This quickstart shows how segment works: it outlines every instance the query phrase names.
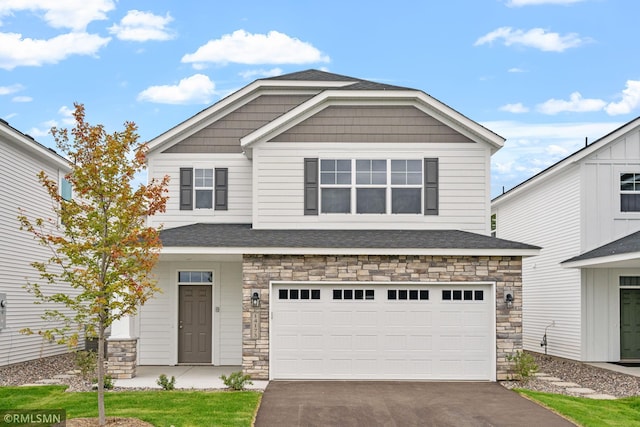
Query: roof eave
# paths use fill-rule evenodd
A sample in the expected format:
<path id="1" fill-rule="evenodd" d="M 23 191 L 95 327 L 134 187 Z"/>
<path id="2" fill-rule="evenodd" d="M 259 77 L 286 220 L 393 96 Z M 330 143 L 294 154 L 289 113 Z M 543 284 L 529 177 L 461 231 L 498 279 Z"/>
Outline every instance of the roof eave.
<path id="1" fill-rule="evenodd" d="M 446 248 L 357 248 L 295 247 L 210 247 L 164 246 L 161 251 L 161 255 L 219 255 L 226 254 L 231 255 L 254 254 L 287 255 L 410 255 L 438 256 L 512 256 L 527 257 L 539 255 L 540 249 L 488 249 Z"/>
<path id="2" fill-rule="evenodd" d="M 612 267 L 612 264 L 617 264 L 619 265 L 630 261 L 634 261 L 640 265 L 640 252 L 630 252 L 626 253 L 591 258 L 581 259 L 573 261 L 571 259 L 560 263 L 563 268 L 607 268 Z"/>
<path id="3" fill-rule="evenodd" d="M 47 148 L 41 144 L 15 129 L 9 125 L 4 125 L 4 123 L 0 123 L 0 137 L 4 136 L 8 141 L 12 141 L 32 154 L 45 161 L 48 161 L 67 171 L 71 169 L 71 163 L 61 156 Z"/>

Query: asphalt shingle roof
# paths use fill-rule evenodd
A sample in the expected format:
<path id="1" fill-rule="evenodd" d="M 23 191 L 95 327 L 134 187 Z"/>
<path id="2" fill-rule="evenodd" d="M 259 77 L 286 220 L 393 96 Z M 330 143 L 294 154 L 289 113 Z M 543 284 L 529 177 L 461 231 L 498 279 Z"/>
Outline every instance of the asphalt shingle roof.
<path id="1" fill-rule="evenodd" d="M 572 258 L 562 262 L 564 263 L 581 261 L 604 257 L 629 253 L 640 252 L 640 231 L 638 231 L 622 238 Z"/>
<path id="2" fill-rule="evenodd" d="M 333 89 L 338 90 L 416 90 L 410 88 L 380 83 L 322 71 L 313 69 L 306 70 L 264 79 L 262 80 L 277 80 L 300 81 L 336 81 L 353 82 L 353 84 Z"/>
<path id="3" fill-rule="evenodd" d="M 457 230 L 276 230 L 252 229 L 251 224 L 213 224 L 199 223 L 160 231 L 164 247 L 196 247 L 297 248 L 378 248 L 401 249 L 413 248 L 420 249 L 540 249 L 535 246 Z"/>

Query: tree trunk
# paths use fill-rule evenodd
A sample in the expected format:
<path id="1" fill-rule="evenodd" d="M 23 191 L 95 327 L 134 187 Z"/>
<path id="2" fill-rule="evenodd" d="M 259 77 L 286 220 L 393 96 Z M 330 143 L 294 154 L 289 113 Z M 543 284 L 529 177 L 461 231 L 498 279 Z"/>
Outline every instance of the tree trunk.
<path id="1" fill-rule="evenodd" d="M 106 420 L 104 400 L 104 385 L 105 365 L 104 360 L 105 338 L 105 329 L 104 324 L 101 320 L 99 325 L 98 342 L 97 368 L 98 382 L 98 389 L 97 391 L 98 399 L 99 426 L 106 426 Z"/>

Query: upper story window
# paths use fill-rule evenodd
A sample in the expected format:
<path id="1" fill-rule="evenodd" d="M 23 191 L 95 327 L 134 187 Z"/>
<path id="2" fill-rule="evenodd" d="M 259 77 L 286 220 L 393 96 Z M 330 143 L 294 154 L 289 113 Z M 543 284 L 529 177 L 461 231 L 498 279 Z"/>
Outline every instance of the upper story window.
<path id="1" fill-rule="evenodd" d="M 213 169 L 194 169 L 195 181 L 194 180 L 195 193 L 195 209 L 211 209 L 213 206 Z"/>
<path id="2" fill-rule="evenodd" d="M 491 215 L 491 235 L 492 237 L 496 237 L 497 225 L 497 213 L 496 215 L 495 213 Z"/>
<path id="3" fill-rule="evenodd" d="M 180 210 L 193 210 L 195 200 L 195 209 L 203 209 L 228 210 L 228 168 L 180 168 L 180 195 L 179 200 L 180 206 Z"/>
<path id="4" fill-rule="evenodd" d="M 72 186 L 70 182 L 66 179 L 63 176 L 60 181 L 59 192 L 60 190 L 60 195 L 64 201 L 71 201 L 72 199 Z"/>
<path id="5" fill-rule="evenodd" d="M 640 173 L 620 173 L 620 208 L 621 212 L 640 212 Z"/>
<path id="6" fill-rule="evenodd" d="M 321 159 L 319 168 L 320 184 L 320 213 L 386 214 L 423 214 L 423 164 L 423 160 L 407 159 Z M 305 188 L 310 187 L 309 183 L 314 177 L 313 173 L 306 173 L 306 179 Z M 313 159 L 307 159 L 307 168 L 314 165 Z M 307 205 L 310 198 L 307 193 Z M 315 191 L 312 185 L 310 190 Z"/>

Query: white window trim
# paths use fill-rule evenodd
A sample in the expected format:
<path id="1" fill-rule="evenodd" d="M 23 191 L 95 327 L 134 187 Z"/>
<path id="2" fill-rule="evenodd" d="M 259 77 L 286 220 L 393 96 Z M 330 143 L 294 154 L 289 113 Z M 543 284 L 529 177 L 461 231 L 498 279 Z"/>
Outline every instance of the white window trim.
<path id="1" fill-rule="evenodd" d="M 323 157 L 319 158 L 319 189 L 320 193 L 319 200 L 319 215 L 352 215 L 385 216 L 400 215 L 405 216 L 409 215 L 420 216 L 424 214 L 424 159 L 411 157 L 397 158 L 382 158 L 378 157 L 356 158 L 347 159 L 343 157 L 336 156 L 332 157 Z M 386 182 L 384 185 L 380 184 L 356 184 L 356 160 L 386 160 Z M 385 198 L 386 208 L 384 213 L 357 213 L 357 188 L 385 188 Z M 391 167 L 391 160 L 415 160 L 420 162 L 421 168 L 421 184 L 392 184 L 391 181 L 392 174 Z M 321 177 L 322 172 L 321 163 L 324 160 L 351 160 L 351 177 L 350 184 L 323 184 Z M 392 190 L 398 188 L 418 188 L 421 190 L 420 195 L 420 211 L 416 213 L 392 213 Z M 333 213 L 323 212 L 322 207 L 322 190 L 325 188 L 346 188 L 350 189 L 350 213 Z"/>
<path id="2" fill-rule="evenodd" d="M 636 165 L 631 165 L 629 166 L 617 166 L 613 168 L 614 172 L 613 180 L 614 202 L 614 219 L 640 219 L 640 212 L 630 212 L 621 210 L 621 194 L 635 194 L 640 192 L 634 191 L 633 192 L 621 190 L 621 175 L 627 173 L 640 174 L 640 168 Z"/>
<path id="3" fill-rule="evenodd" d="M 193 210 L 203 210 L 205 211 L 214 210 L 215 204 L 214 190 L 215 188 L 215 168 L 211 166 L 202 167 L 194 166 L 193 169 Z M 211 187 L 204 186 L 199 188 L 196 183 L 196 170 L 210 170 L 212 174 L 212 183 Z M 211 207 L 201 208 L 197 207 L 197 190 L 207 190 L 211 191 Z"/>

